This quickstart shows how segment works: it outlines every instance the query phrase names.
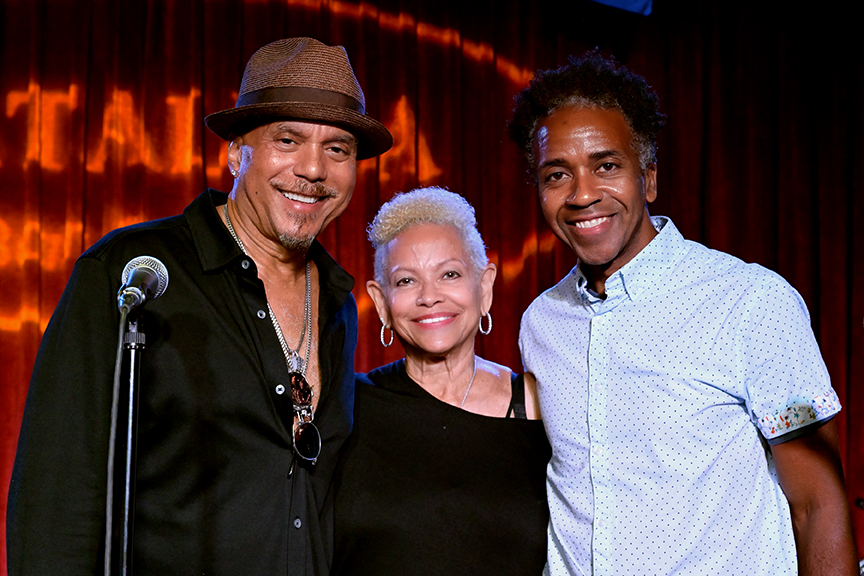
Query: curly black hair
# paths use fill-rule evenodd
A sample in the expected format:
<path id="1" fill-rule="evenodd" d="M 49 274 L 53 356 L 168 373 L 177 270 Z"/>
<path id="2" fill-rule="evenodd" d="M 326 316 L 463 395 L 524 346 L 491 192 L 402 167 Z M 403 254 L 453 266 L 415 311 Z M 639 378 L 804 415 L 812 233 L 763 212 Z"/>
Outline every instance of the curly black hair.
<path id="1" fill-rule="evenodd" d="M 659 112 L 659 98 L 643 77 L 618 64 L 613 58 L 605 58 L 596 47 L 580 57 L 570 56 L 568 65 L 552 70 L 538 71 L 528 86 L 514 97 L 515 104 L 512 117 L 507 127 L 510 138 L 522 149 L 533 172 L 534 166 L 532 141 L 537 124 L 557 108 L 570 105 L 616 109 L 622 113 L 633 135 L 634 147 L 643 170 L 656 161 L 656 136 L 665 123 L 665 116 Z"/>

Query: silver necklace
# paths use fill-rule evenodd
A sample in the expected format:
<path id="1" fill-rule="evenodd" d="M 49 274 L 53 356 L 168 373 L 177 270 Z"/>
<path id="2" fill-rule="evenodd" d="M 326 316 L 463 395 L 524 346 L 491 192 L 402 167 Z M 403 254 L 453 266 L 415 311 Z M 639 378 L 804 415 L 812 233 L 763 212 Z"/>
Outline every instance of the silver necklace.
<path id="1" fill-rule="evenodd" d="M 307 366 L 307 361 L 298 354 L 308 329 L 309 336 L 306 341 L 305 359 L 310 357 L 312 334 L 311 321 L 311 262 L 307 259 L 305 273 L 306 277 L 305 290 L 304 320 L 299 343 L 296 350 L 289 348 L 281 328 L 268 300 L 267 304 L 268 312 L 272 323 L 274 327 L 288 367 L 289 372 L 299 373 L 305 378 Z M 243 253 L 248 256 L 244 245 L 236 233 L 228 213 L 227 204 L 223 204 L 223 209 L 226 219 L 227 228 Z M 476 358 L 475 360 L 475 371 L 476 369 Z"/>
<path id="2" fill-rule="evenodd" d="M 473 384 L 476 375 L 477 361 L 475 354 L 472 375 L 471 379 L 464 395 L 461 403 L 459 408 L 463 408 L 466 400 L 470 391 L 471 387 Z"/>

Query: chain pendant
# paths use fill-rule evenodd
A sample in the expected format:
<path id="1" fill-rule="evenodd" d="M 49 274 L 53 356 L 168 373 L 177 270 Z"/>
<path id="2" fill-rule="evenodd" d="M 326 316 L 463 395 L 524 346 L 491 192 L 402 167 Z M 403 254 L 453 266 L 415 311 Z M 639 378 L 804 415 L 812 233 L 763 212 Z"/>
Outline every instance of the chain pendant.
<path id="1" fill-rule="evenodd" d="M 304 360 L 298 355 L 295 353 L 289 356 L 286 360 L 287 365 L 289 373 L 298 373 L 303 374 Z"/>

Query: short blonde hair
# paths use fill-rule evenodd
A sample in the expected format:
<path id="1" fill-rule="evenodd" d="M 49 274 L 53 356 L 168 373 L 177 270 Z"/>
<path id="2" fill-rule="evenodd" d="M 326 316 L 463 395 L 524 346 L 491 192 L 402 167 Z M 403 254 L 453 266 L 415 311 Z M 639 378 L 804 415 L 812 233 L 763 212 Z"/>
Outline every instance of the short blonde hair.
<path id="1" fill-rule="evenodd" d="M 462 196 L 439 187 L 417 188 L 407 193 L 399 193 L 383 205 L 367 229 L 368 238 L 375 250 L 374 263 L 374 276 L 376 281 L 383 286 L 388 243 L 409 227 L 420 224 L 450 225 L 457 231 L 467 252 L 470 262 L 478 276 L 488 262 L 485 245 L 478 230 L 474 209 Z"/>

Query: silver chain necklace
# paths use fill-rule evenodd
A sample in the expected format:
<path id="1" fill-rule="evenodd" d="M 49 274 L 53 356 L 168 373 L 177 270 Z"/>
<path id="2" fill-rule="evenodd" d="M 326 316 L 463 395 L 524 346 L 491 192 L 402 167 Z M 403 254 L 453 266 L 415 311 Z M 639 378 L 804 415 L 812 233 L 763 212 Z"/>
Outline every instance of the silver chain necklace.
<path id="1" fill-rule="evenodd" d="M 305 290 L 304 320 L 299 343 L 296 350 L 290 348 L 286 341 L 282 330 L 268 300 L 267 305 L 269 316 L 274 327 L 287 364 L 289 372 L 299 373 L 305 378 L 308 358 L 310 357 L 312 335 L 311 318 L 311 262 L 307 259 L 305 273 L 306 277 Z M 223 209 L 226 219 L 227 228 L 243 253 L 248 256 L 244 245 L 236 233 L 228 213 L 227 204 L 223 204 Z M 298 354 L 305 338 L 306 339 L 305 359 Z M 308 330 L 309 338 L 305 337 Z"/>
<path id="2" fill-rule="evenodd" d="M 477 365 L 476 354 L 474 360 L 474 364 L 471 379 L 464 395 L 461 403 L 459 408 L 463 408 L 466 401 L 472 385 L 474 381 L 476 374 Z"/>

